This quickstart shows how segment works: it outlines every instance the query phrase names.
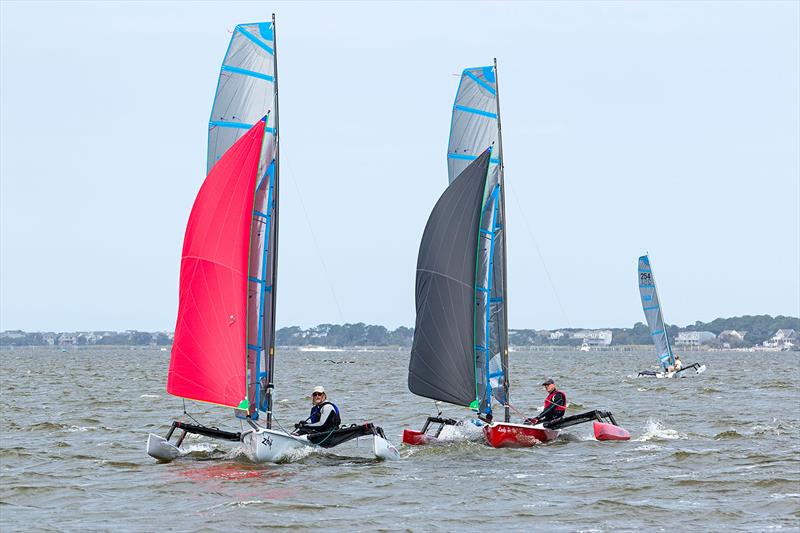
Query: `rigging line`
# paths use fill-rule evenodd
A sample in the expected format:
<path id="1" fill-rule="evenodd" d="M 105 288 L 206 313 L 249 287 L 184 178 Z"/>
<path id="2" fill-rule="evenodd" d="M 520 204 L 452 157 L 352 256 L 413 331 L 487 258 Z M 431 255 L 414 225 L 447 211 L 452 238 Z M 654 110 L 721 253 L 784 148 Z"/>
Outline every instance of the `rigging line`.
<path id="1" fill-rule="evenodd" d="M 326 264 L 315 234 L 302 197 L 296 176 L 293 171 L 293 169 L 285 159 L 285 154 L 282 162 L 287 168 L 292 178 L 292 182 L 297 193 L 304 216 L 321 265 L 325 274 L 326 279 L 339 315 L 340 323 L 345 324 L 344 317 Z"/>
<path id="2" fill-rule="evenodd" d="M 186 411 L 186 406 L 185 399 L 182 398 L 183 406 L 183 413 L 187 416 L 199 426 L 204 427 L 200 422 L 196 420 L 193 416 Z"/>
<path id="3" fill-rule="evenodd" d="M 567 323 L 571 323 L 567 313 L 559 297 L 544 259 L 537 241 L 530 227 L 530 225 L 523 209 L 513 188 L 509 184 L 508 189 L 517 205 L 522 217 L 526 229 L 530 237 L 533 242 L 552 291 L 557 303 L 566 322 Z"/>

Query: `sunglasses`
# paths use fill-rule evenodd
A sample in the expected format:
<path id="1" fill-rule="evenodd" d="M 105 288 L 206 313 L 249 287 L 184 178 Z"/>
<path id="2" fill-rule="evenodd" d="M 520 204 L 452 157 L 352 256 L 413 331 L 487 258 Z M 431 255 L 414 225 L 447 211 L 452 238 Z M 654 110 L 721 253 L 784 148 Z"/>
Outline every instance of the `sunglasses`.
<path id="1" fill-rule="evenodd" d="M 325 393 L 314 392 L 313 394 L 312 392 L 312 397 L 321 396 L 325 395 L 323 394 Z"/>

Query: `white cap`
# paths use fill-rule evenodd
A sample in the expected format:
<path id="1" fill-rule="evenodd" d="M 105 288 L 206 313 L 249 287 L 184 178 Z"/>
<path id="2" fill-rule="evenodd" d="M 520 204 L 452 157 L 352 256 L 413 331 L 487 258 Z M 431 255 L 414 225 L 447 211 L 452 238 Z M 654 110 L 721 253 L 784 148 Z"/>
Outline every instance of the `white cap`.
<path id="1" fill-rule="evenodd" d="M 317 386 L 313 389 L 312 393 L 320 393 L 325 394 L 325 390 L 323 386 Z"/>

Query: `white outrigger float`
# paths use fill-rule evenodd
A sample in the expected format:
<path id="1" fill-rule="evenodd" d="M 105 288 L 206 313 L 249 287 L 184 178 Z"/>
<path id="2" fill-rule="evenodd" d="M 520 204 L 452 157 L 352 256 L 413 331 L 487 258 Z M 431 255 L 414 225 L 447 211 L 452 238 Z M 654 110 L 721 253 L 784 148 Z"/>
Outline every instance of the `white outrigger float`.
<path id="1" fill-rule="evenodd" d="M 190 433 L 243 444 L 248 457 L 255 462 L 285 462 L 311 447 L 330 448 L 365 436 L 373 440 L 372 452 L 380 459 L 400 459 L 398 451 L 386 438 L 382 429 L 368 422 L 305 435 L 296 435 L 273 427 L 273 407 L 278 234 L 279 160 L 278 85 L 275 33 L 275 15 L 270 22 L 237 25 L 222 65 L 209 125 L 207 175 L 198 193 L 187 224 L 182 253 L 178 315 L 167 380 L 167 392 L 178 397 L 233 408 L 242 430 L 235 432 L 174 420 L 166 437 L 149 434 L 146 453 L 161 461 L 170 461 L 182 455 L 183 439 Z M 176 429 L 180 432 L 174 444 L 170 441 Z"/>

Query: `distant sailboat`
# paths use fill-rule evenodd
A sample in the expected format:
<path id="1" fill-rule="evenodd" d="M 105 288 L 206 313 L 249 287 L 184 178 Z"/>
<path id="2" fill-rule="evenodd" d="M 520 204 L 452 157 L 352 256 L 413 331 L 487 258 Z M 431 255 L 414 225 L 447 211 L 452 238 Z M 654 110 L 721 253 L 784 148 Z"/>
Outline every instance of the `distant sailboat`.
<path id="1" fill-rule="evenodd" d="M 374 455 L 385 459 L 400 458 L 395 448 L 385 439 L 382 429 L 369 423 L 300 437 L 273 427 L 273 405 L 278 234 L 279 162 L 278 84 L 274 16 L 272 22 L 237 25 L 222 65 L 209 126 L 207 176 L 195 200 L 186 229 L 181 263 L 179 308 L 166 391 L 178 397 L 229 407 L 242 422 L 242 432 L 231 432 L 175 420 L 166 438 L 149 434 L 147 453 L 163 462 L 179 457 L 181 444 L 187 432 L 244 444 L 249 456 L 258 463 L 289 460 L 294 452 L 314 444 L 329 448 L 360 436 L 372 437 Z M 175 444 L 169 442 L 176 428 L 182 432 Z"/>
<path id="2" fill-rule="evenodd" d="M 665 377 L 669 378 L 691 368 L 695 369 L 698 374 L 706 370 L 706 366 L 696 363 L 675 369 L 676 359 L 669 341 L 667 330 L 665 325 L 654 276 L 649 258 L 646 254 L 638 258 L 638 281 L 641 300 L 644 313 L 650 332 L 651 338 L 655 346 L 661 368 L 661 371 L 641 371 L 638 376 L 652 376 L 660 378 Z"/>
<path id="3" fill-rule="evenodd" d="M 416 395 L 472 409 L 483 423 L 485 440 L 492 446 L 528 446 L 557 438 L 559 427 L 510 423 L 509 400 L 506 256 L 506 226 L 503 158 L 496 62 L 493 66 L 470 68 L 463 71 L 454 103 L 447 158 L 449 185 L 433 208 L 421 239 L 416 274 L 416 323 L 408 373 L 408 389 Z M 415 445 L 435 441 L 445 425 L 458 424 L 456 420 L 437 416 L 428 418 L 421 431 L 405 429 L 403 443 Z M 594 411 L 571 418 L 574 423 L 596 420 L 611 413 Z M 503 422 L 494 422 L 494 404 L 501 406 Z M 431 436 L 427 431 L 433 426 L 438 426 Z"/>

